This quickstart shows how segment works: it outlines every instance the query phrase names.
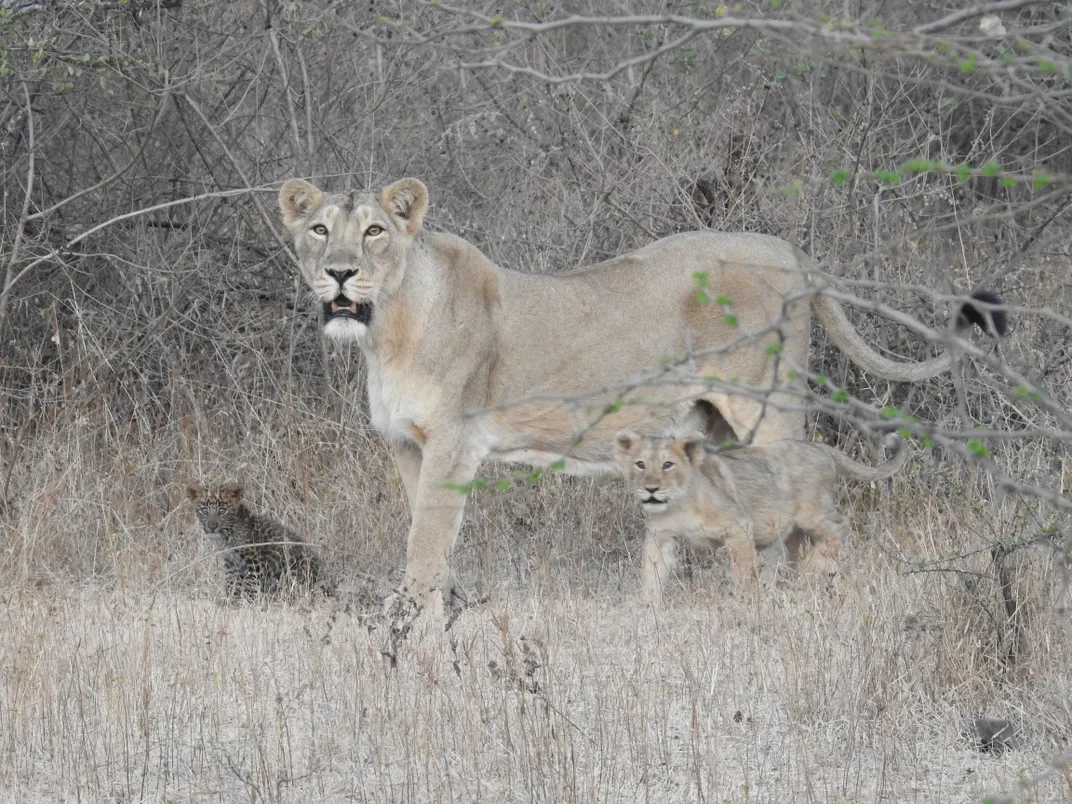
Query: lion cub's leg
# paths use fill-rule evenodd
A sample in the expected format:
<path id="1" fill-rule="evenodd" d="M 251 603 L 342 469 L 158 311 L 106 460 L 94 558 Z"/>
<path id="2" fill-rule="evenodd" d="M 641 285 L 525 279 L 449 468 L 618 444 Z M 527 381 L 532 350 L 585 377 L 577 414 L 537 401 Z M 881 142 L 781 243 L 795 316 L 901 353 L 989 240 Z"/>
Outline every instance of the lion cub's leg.
<path id="1" fill-rule="evenodd" d="M 788 558 L 790 565 L 794 566 L 800 564 L 803 560 L 808 550 L 812 544 L 812 538 L 801 528 L 794 524 L 789 534 L 783 542 L 789 554 Z"/>
<path id="2" fill-rule="evenodd" d="M 745 589 L 755 589 L 758 585 L 759 571 L 758 556 L 754 536 L 754 523 L 750 520 L 745 519 L 741 521 L 736 521 L 726 528 L 722 537 L 725 543 L 730 548 L 735 577 L 739 585 Z M 742 520 L 741 516 L 735 519 Z"/>
<path id="3" fill-rule="evenodd" d="M 796 525 L 806 530 L 813 540 L 813 544 L 804 554 L 800 564 L 802 571 L 828 573 L 834 571 L 834 561 L 839 551 L 841 541 L 850 535 L 843 517 L 836 507 L 832 493 L 823 495 L 817 500 L 807 502 L 799 507 Z"/>
<path id="4" fill-rule="evenodd" d="M 656 609 L 662 606 L 665 583 L 676 561 L 676 543 L 673 535 L 648 527 L 642 553 L 642 587 L 645 600 Z"/>

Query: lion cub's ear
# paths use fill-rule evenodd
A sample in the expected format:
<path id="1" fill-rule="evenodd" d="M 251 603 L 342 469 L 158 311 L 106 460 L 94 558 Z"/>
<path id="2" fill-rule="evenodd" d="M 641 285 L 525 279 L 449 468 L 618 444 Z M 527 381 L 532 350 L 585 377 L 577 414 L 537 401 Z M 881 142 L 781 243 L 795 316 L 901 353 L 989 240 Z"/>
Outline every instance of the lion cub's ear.
<path id="1" fill-rule="evenodd" d="M 705 441 L 702 435 L 695 434 L 685 437 L 682 441 L 682 449 L 690 465 L 694 467 L 703 463 L 705 456 Z"/>
<path id="2" fill-rule="evenodd" d="M 618 454 L 623 455 L 631 453 L 635 444 L 639 443 L 640 437 L 636 433 L 626 430 L 622 430 L 617 433 L 615 439 L 616 447 Z"/>
<path id="3" fill-rule="evenodd" d="M 279 196 L 279 204 L 282 212 L 285 225 L 292 230 L 297 222 L 316 211 L 326 200 L 324 193 L 313 185 L 301 179 L 291 179 L 283 184 Z"/>
<path id="4" fill-rule="evenodd" d="M 404 178 L 384 188 L 378 198 L 380 205 L 389 213 L 406 221 L 406 228 L 409 234 L 414 234 L 421 229 L 423 218 L 428 206 L 428 192 L 426 186 L 416 178 Z"/>

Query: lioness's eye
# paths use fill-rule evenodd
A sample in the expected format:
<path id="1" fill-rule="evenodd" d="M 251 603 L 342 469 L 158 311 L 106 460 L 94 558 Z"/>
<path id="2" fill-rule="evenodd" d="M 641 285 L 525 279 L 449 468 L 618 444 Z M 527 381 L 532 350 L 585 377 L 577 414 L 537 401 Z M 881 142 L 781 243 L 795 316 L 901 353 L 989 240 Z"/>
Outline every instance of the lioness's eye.
<path id="1" fill-rule="evenodd" d="M 668 470 L 674 467 L 675 463 L 671 461 L 667 461 L 663 463 L 663 467 L 661 467 L 665 470 Z"/>
<path id="2" fill-rule="evenodd" d="M 645 465 L 644 461 L 635 461 L 635 466 L 640 469 L 644 469 Z"/>
<path id="3" fill-rule="evenodd" d="M 327 236 L 328 230 L 326 226 L 322 224 L 315 224 L 311 229 L 312 232 L 318 235 L 323 236 Z"/>
<path id="4" fill-rule="evenodd" d="M 383 227 L 375 224 L 368 227 L 365 232 L 365 236 L 377 236 L 385 231 Z"/>

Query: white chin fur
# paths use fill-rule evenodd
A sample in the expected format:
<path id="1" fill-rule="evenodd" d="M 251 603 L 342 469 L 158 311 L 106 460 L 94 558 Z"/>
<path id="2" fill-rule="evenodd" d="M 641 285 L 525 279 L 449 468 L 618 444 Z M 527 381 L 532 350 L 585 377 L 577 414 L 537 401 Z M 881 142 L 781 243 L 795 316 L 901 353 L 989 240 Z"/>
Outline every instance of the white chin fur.
<path id="1" fill-rule="evenodd" d="M 369 331 L 367 326 L 355 320 L 342 318 L 328 321 L 324 327 L 324 333 L 332 339 L 338 342 L 362 342 Z"/>
<path id="2" fill-rule="evenodd" d="M 665 502 L 661 502 L 659 503 L 642 503 L 642 509 L 647 512 L 652 513 L 656 513 L 665 511 L 669 505 Z"/>

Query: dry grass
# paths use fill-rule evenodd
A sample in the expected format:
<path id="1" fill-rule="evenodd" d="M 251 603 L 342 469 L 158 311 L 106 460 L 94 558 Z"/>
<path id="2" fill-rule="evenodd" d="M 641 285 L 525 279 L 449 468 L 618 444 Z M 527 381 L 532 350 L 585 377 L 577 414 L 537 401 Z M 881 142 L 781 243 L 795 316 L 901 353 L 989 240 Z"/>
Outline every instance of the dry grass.
<path id="1" fill-rule="evenodd" d="M 330 624 L 327 610 L 234 608 L 180 594 L 108 589 L 20 592 L 6 601 L 3 620 L 0 783 L 19 801 L 71 800 L 158 801 L 866 801 L 975 801 L 1045 767 L 1068 723 L 1068 644 L 1052 648 L 1030 683 L 1008 686 L 987 707 L 1027 724 L 1023 748 L 996 757 L 975 752 L 959 733 L 971 710 L 941 670 L 953 614 L 933 611 L 933 623 L 915 624 L 927 591 L 918 579 L 899 577 L 867 548 L 852 555 L 855 567 L 830 594 L 798 585 L 770 590 L 752 604 L 720 594 L 686 594 L 659 618 L 618 593 L 549 598 L 518 590 L 462 620 L 448 639 L 404 645 L 395 669 L 380 654 L 381 641 L 347 614 Z M 1059 776 L 1036 789 L 1037 800 L 1060 801 L 1064 782 Z M 526 645 L 539 666 L 528 673 Z"/>
<path id="2" fill-rule="evenodd" d="M 292 411 L 251 415 L 229 447 L 216 438 L 185 439 L 181 421 L 150 435 L 110 436 L 83 423 L 39 441 L 11 478 L 19 504 L 9 512 L 0 651 L 0 785 L 14 800 L 207 801 L 978 801 L 1044 769 L 1061 750 L 1072 723 L 1072 642 L 1053 605 L 1058 583 L 1051 556 L 1041 546 L 1019 550 L 1008 561 L 1021 611 L 1016 624 L 1006 619 L 988 551 L 920 574 L 920 561 L 983 547 L 1024 514 L 1013 500 L 949 507 L 947 487 L 917 463 L 894 484 L 848 490 L 843 499 L 860 537 L 843 550 L 840 573 L 830 589 L 784 578 L 751 601 L 734 595 L 724 559 L 694 561 L 668 589 L 669 609 L 658 616 L 637 603 L 640 522 L 616 482 L 552 478 L 539 488 L 475 495 L 456 562 L 464 584 L 491 595 L 490 603 L 466 613 L 446 637 L 403 643 L 394 666 L 383 654 L 383 629 L 369 631 L 360 612 L 333 614 L 330 603 L 235 607 L 219 603 L 219 573 L 180 501 L 182 477 L 218 473 L 244 460 L 254 499 L 322 545 L 358 600 L 389 590 L 402 565 L 406 514 L 382 446 L 366 433 Z M 961 731 L 978 714 L 1010 718 L 1020 731 L 1018 748 L 999 756 L 979 753 Z M 1032 791 L 1036 801 L 1058 801 L 1071 793 L 1063 776 L 1053 775 Z M 985 480 L 962 472 L 959 483 L 975 488 Z"/>

